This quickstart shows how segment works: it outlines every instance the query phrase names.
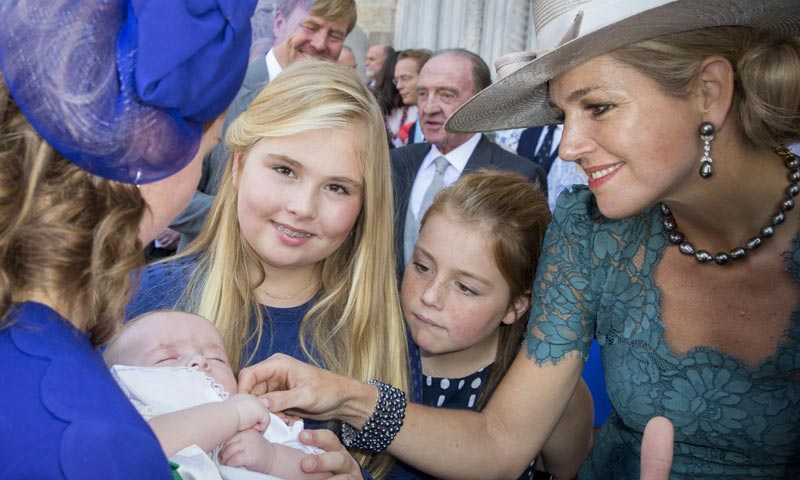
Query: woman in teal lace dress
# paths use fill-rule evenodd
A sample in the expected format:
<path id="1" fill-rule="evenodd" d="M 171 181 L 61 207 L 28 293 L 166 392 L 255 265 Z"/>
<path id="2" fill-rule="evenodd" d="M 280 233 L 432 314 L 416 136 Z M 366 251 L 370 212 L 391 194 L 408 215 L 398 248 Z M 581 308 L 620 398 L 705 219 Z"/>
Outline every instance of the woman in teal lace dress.
<path id="1" fill-rule="evenodd" d="M 481 131 L 564 122 L 560 158 L 577 163 L 589 177 L 588 187 L 574 187 L 562 193 L 549 228 L 535 282 L 531 316 L 524 348 L 482 414 L 447 412 L 408 406 L 404 424 L 388 451 L 435 475 L 464 478 L 505 478 L 522 469 L 531 452 L 540 448 L 570 395 L 594 337 L 601 344 L 607 388 L 614 409 L 581 469 L 580 478 L 638 478 L 643 427 L 651 417 L 666 416 L 676 428 L 671 478 L 800 478 L 800 214 L 794 206 L 799 189 L 800 160 L 784 147 L 800 139 L 800 3 L 795 0 L 739 0 L 616 1 L 592 0 L 584 2 L 534 2 L 538 46 L 548 51 L 498 60 L 500 79 L 450 117 L 448 129 Z M 272 408 L 305 409 L 360 425 L 366 418 L 347 413 L 375 403 L 354 402 L 370 390 L 348 384 L 345 398 L 303 398 L 295 393 L 314 383 L 317 390 L 344 388 L 295 365 L 267 364 L 250 372 L 255 379 L 269 378 L 274 386 L 283 383 L 292 390 L 272 395 Z"/>

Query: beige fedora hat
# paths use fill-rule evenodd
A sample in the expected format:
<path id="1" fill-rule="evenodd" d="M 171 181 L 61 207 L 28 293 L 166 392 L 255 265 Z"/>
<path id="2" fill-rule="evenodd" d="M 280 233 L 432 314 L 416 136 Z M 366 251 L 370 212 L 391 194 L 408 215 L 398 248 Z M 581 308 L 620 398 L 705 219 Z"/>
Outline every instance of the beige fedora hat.
<path id="1" fill-rule="evenodd" d="M 596 56 L 635 42 L 666 34 L 713 26 L 752 26 L 790 35 L 800 35 L 800 0 L 533 0 L 534 27 L 539 51 L 505 55 L 494 63 L 499 79 L 489 87 L 480 92 L 459 108 L 446 122 L 446 130 L 453 132 L 478 132 L 558 123 L 548 103 L 547 82 L 556 76 Z"/>

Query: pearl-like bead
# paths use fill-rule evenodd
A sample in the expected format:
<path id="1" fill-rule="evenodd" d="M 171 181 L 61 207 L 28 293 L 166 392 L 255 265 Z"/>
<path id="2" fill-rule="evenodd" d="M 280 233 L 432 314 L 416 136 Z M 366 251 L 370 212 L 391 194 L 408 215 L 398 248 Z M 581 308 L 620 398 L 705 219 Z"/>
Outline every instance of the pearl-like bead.
<path id="1" fill-rule="evenodd" d="M 743 247 L 738 247 L 732 250 L 731 250 L 730 254 L 731 258 L 735 260 L 738 259 L 742 258 L 746 255 L 746 251 Z"/>
<path id="2" fill-rule="evenodd" d="M 712 135 L 716 132 L 715 131 L 714 125 L 709 122 L 704 122 L 700 125 L 699 130 L 699 134 L 705 136 Z"/>
<path id="3" fill-rule="evenodd" d="M 714 171 L 713 166 L 711 162 L 702 162 L 700 168 L 699 173 L 702 178 L 707 179 L 713 176 Z"/>
<path id="4" fill-rule="evenodd" d="M 749 251 L 753 251 L 761 245 L 762 241 L 760 237 L 755 237 L 751 239 L 745 244 L 745 248 Z"/>
<path id="5" fill-rule="evenodd" d="M 700 250 L 695 253 L 695 258 L 701 263 L 706 263 L 711 262 L 714 258 L 710 253 L 704 250 Z"/>

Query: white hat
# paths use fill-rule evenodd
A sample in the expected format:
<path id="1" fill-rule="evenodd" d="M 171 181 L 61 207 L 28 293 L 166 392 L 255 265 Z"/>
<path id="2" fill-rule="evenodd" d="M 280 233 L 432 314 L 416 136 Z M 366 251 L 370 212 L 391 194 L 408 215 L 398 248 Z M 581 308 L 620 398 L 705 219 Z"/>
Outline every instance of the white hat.
<path id="1" fill-rule="evenodd" d="M 657 36 L 706 27 L 725 26 L 750 26 L 788 35 L 800 35 L 800 0 L 532 0 L 538 52 L 523 52 L 507 55 L 497 60 L 495 65 L 499 78 L 494 84 L 480 92 L 454 112 L 445 124 L 447 131 L 456 132 L 489 131 L 558 123 L 549 105 L 547 82 L 554 77 L 599 55 L 630 44 Z"/>

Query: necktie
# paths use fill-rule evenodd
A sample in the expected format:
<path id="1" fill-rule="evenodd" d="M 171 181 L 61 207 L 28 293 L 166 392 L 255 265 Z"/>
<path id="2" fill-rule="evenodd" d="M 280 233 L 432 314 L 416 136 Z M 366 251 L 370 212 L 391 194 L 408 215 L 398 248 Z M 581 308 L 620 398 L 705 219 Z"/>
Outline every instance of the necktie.
<path id="1" fill-rule="evenodd" d="M 448 160 L 444 156 L 440 156 L 435 159 L 435 174 L 429 186 L 424 195 L 420 208 L 416 217 L 418 222 L 421 222 L 423 216 L 432 203 L 435 196 L 442 187 L 444 179 L 444 174 L 446 169 L 449 164 Z"/>
<path id="2" fill-rule="evenodd" d="M 444 173 L 449 163 L 445 157 L 441 156 L 435 159 L 435 174 L 428 188 L 425 193 L 418 213 L 415 216 L 410 204 L 407 211 L 404 233 L 404 244 L 403 246 L 404 260 L 405 265 L 409 261 L 419 234 L 420 222 L 423 216 L 432 203 L 433 199 L 438 191 L 442 188 L 444 180 Z"/>
<path id="3" fill-rule="evenodd" d="M 545 135 L 541 145 L 534 155 L 533 161 L 547 170 L 552 162 L 551 155 L 551 151 L 553 142 L 553 138 L 556 128 L 555 126 L 545 126 Z"/>

